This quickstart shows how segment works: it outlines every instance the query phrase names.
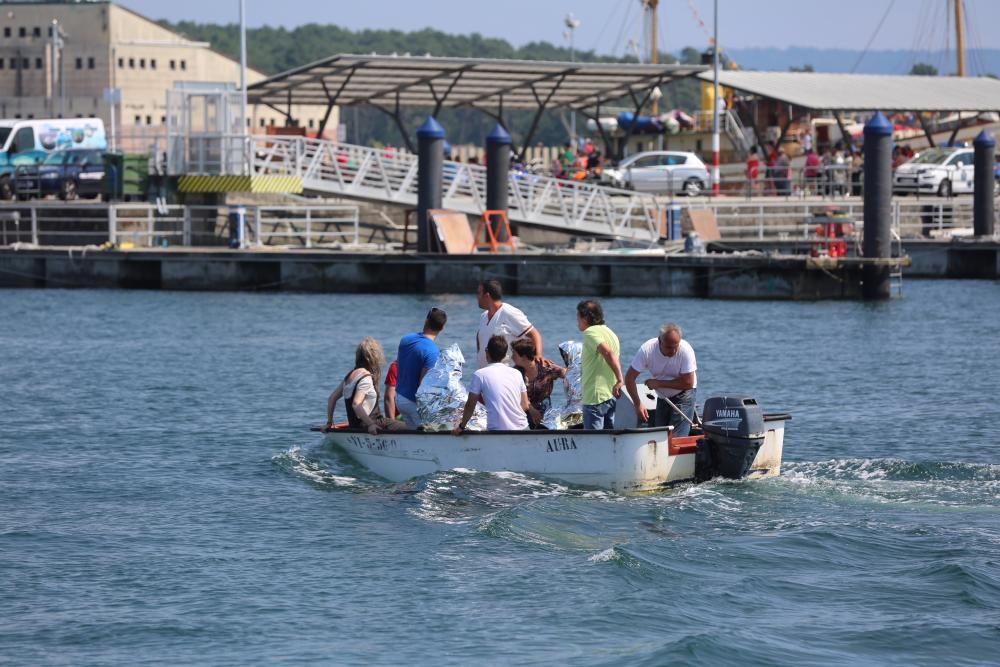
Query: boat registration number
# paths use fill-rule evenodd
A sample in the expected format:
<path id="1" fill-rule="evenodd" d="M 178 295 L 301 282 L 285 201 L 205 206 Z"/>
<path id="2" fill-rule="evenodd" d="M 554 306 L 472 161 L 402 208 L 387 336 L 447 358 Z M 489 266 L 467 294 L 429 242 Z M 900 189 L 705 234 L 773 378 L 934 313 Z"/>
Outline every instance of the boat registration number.
<path id="1" fill-rule="evenodd" d="M 376 437 L 364 436 L 350 436 L 347 441 L 353 446 L 360 449 L 365 449 L 373 451 L 381 451 L 391 449 L 397 449 L 398 445 L 395 439 L 388 439 Z"/>

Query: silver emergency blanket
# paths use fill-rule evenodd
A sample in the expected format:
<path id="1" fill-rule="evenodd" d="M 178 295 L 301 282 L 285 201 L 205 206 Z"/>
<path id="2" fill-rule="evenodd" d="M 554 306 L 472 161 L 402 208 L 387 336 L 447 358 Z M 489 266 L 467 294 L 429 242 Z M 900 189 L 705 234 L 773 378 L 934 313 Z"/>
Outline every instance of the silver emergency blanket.
<path id="1" fill-rule="evenodd" d="M 468 395 L 462 379 L 465 360 L 458 343 L 456 343 L 440 352 L 436 365 L 427 372 L 416 392 L 417 411 L 424 431 L 449 431 L 456 427 L 461 420 Z M 475 413 L 466 426 L 468 431 L 486 430 L 486 412 L 483 404 L 478 404 Z"/>
<path id="2" fill-rule="evenodd" d="M 559 349 L 566 364 L 567 372 L 565 380 L 566 399 L 564 404 L 560 406 L 552 405 L 543 416 L 542 425 L 551 430 L 563 430 L 582 423 L 582 342 L 570 340 L 560 344 Z"/>

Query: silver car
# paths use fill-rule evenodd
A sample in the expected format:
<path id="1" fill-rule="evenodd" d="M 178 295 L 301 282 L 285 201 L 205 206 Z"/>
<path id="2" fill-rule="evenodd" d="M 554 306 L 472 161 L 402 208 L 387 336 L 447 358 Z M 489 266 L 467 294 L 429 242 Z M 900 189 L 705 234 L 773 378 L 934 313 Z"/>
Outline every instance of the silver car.
<path id="1" fill-rule="evenodd" d="M 939 196 L 948 197 L 960 193 L 971 193 L 974 188 L 974 148 L 937 147 L 927 149 L 911 160 L 899 166 L 893 174 L 893 194 L 916 193 L 935 193 Z"/>
<path id="2" fill-rule="evenodd" d="M 672 151 L 650 151 L 636 154 L 625 159 L 617 167 L 603 169 L 601 180 L 612 186 L 642 191 L 682 193 L 692 196 L 699 195 L 709 187 L 711 179 L 707 167 L 697 155 L 688 152 Z"/>

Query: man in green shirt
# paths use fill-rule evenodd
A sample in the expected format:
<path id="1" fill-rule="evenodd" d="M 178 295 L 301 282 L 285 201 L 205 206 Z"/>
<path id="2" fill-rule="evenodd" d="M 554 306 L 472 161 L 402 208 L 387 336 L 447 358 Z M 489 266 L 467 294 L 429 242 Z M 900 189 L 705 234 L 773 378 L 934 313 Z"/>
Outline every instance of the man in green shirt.
<path id="1" fill-rule="evenodd" d="M 601 304 L 595 300 L 584 300 L 577 305 L 577 321 L 579 330 L 583 332 L 582 371 L 583 416 L 584 428 L 590 430 L 613 429 L 616 400 L 620 396 L 624 383 L 619 358 L 620 347 L 618 337 L 604 322 L 604 316 Z"/>

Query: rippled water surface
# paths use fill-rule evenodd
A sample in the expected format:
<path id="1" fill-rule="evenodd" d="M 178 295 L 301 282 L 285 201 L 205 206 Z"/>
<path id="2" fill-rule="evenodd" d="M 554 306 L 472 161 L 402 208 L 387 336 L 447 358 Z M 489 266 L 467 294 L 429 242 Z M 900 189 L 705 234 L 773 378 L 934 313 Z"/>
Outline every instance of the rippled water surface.
<path id="1" fill-rule="evenodd" d="M 782 477 L 759 482 L 713 483 L 634 497 L 559 485 L 522 475 L 451 471 L 394 485 L 374 476 L 307 430 L 323 418 L 327 394 L 350 366 L 357 339 L 370 332 L 390 348 L 436 304 L 451 315 L 441 343 L 459 342 L 470 355 L 478 313 L 471 294 L 431 297 L 95 291 L 0 291 L 0 387 L 0 662 L 14 664 L 175 663 L 532 664 L 627 665 L 996 664 L 1000 647 L 1000 286 L 993 282 L 909 282 L 904 299 L 885 304 L 730 302 L 609 298 L 605 303 L 609 323 L 621 336 L 625 363 L 662 320 L 679 321 L 699 355 L 699 401 L 721 391 L 748 391 L 770 411 L 790 411 Z M 575 336 L 574 298 L 513 298 L 543 332 L 550 355 L 558 342 Z"/>

